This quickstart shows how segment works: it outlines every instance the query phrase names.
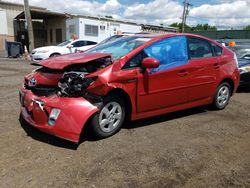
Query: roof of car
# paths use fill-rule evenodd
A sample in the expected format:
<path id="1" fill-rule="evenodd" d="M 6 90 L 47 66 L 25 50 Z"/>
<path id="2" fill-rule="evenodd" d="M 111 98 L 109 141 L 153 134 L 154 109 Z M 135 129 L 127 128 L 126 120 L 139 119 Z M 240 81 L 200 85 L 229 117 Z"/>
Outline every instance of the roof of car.
<path id="1" fill-rule="evenodd" d="M 83 41 L 87 41 L 96 42 L 96 41 L 84 39 L 69 39 L 70 42 Z"/>
<path id="2" fill-rule="evenodd" d="M 140 34 L 135 34 L 134 36 L 144 37 L 157 38 L 164 38 L 172 36 L 190 36 L 202 38 L 208 40 L 213 40 L 208 38 L 207 38 L 203 36 L 198 35 L 189 33 L 176 33 L 170 32 L 168 33 L 156 33 Z"/>

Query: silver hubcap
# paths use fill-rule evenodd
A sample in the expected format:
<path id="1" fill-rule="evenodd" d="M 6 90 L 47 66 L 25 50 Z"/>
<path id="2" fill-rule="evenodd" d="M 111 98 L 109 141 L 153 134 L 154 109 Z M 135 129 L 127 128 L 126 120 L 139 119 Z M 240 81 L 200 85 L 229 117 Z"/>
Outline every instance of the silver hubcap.
<path id="1" fill-rule="evenodd" d="M 121 120 L 122 116 L 122 109 L 119 103 L 115 102 L 109 102 L 104 106 L 100 112 L 99 117 L 99 123 L 100 127 L 103 132 L 110 132 L 116 128 L 119 124 Z"/>
<path id="2" fill-rule="evenodd" d="M 220 88 L 218 92 L 217 99 L 217 101 L 220 106 L 225 106 L 223 105 L 227 104 L 229 97 L 229 88 L 225 86 L 224 86 Z"/>

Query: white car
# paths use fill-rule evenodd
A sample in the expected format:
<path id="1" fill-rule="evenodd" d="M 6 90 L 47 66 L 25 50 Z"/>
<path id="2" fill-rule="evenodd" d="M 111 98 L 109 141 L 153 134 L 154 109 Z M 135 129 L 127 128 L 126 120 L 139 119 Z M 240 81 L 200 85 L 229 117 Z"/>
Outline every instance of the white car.
<path id="1" fill-rule="evenodd" d="M 32 51 L 31 58 L 34 61 L 38 61 L 52 57 L 60 55 L 69 53 L 73 53 L 77 51 L 78 49 L 82 51 L 88 50 L 89 49 L 93 47 L 97 44 L 97 42 L 78 39 L 76 40 L 67 40 L 61 43 L 56 46 L 48 46 L 37 48 Z"/>

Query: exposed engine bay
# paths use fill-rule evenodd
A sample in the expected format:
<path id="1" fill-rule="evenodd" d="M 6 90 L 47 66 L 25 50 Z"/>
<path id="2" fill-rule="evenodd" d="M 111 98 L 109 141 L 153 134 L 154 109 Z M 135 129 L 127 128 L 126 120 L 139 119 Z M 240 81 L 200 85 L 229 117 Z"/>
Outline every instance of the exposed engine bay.
<path id="1" fill-rule="evenodd" d="M 73 64 L 67 67 L 62 70 L 51 69 L 46 67 L 42 67 L 35 70 L 32 74 L 32 79 L 25 78 L 25 82 L 24 85 L 26 89 L 30 89 L 33 93 L 39 96 L 48 96 L 56 94 L 62 97 L 81 97 L 86 95 L 86 88 L 90 86 L 98 77 L 91 77 L 90 74 L 93 73 L 110 65 L 112 62 L 110 57 L 106 57 L 87 62 L 82 64 Z M 35 84 L 32 83 L 36 77 L 42 77 L 43 79 L 37 79 Z M 45 78 L 49 78 L 49 81 L 54 83 L 48 83 L 48 79 Z"/>
<path id="2" fill-rule="evenodd" d="M 59 79 L 58 85 L 59 89 L 58 94 L 59 96 L 72 97 L 76 97 L 83 96 L 85 89 L 96 79 L 94 78 L 85 78 L 85 75 L 89 74 L 85 72 L 66 72 L 60 80 Z"/>

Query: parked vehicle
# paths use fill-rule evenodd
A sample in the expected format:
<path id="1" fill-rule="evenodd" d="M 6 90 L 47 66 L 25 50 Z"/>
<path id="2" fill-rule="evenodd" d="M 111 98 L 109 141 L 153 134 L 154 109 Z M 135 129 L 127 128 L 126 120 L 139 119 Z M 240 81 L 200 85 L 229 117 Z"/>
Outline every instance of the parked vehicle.
<path id="1" fill-rule="evenodd" d="M 117 34 L 109 37 L 100 42 L 99 44 L 103 44 L 109 42 L 111 42 L 120 38 L 128 36 L 132 36 L 136 34 L 132 33 L 119 33 L 121 34 Z"/>
<path id="2" fill-rule="evenodd" d="M 96 45 L 98 43 L 93 41 L 89 41 L 78 39 L 76 40 L 67 40 L 61 43 L 56 46 L 47 46 L 34 49 L 31 54 L 31 59 L 35 61 L 38 61 L 46 59 L 50 57 L 54 57 L 59 55 L 71 53 L 75 52 L 76 50 L 80 50 L 84 51 Z"/>
<path id="3" fill-rule="evenodd" d="M 123 37 L 130 36 L 134 35 L 135 34 L 127 33 L 122 33 L 120 34 L 114 35 L 109 37 L 105 39 L 99 43 L 97 44 L 100 45 L 106 43 L 111 42 L 118 39 Z M 78 52 L 82 52 L 87 51 L 87 50 L 79 48 L 75 51 Z"/>
<path id="4" fill-rule="evenodd" d="M 42 67 L 34 71 L 25 77 L 22 89 L 20 91 L 21 115 L 31 125 L 43 131 L 74 142 L 78 142 L 81 133 L 86 122 L 90 122 L 91 127 L 96 136 L 100 138 L 106 138 L 118 132 L 126 119 L 135 120 L 203 105 L 211 104 L 216 109 L 224 109 L 239 85 L 239 73 L 236 57 L 233 52 L 212 40 L 197 35 L 169 33 L 162 35 L 136 35 L 123 38 L 97 46 L 83 53 L 70 54 L 48 59 L 42 62 Z"/>
<path id="5" fill-rule="evenodd" d="M 238 59 L 250 59 L 250 45 L 244 44 L 246 45 L 237 45 L 234 47 L 229 48 L 236 53 Z"/>
<path id="6" fill-rule="evenodd" d="M 250 89 L 250 45 L 248 44 L 242 44 L 240 45 L 236 45 L 235 47 L 231 48 L 236 54 L 239 63 L 240 77 L 240 82 L 239 87 L 243 88 Z"/>
<path id="7" fill-rule="evenodd" d="M 240 82 L 239 86 L 242 87 L 249 89 L 250 89 L 250 60 L 248 59 L 238 59 L 239 64 L 240 76 Z"/>

